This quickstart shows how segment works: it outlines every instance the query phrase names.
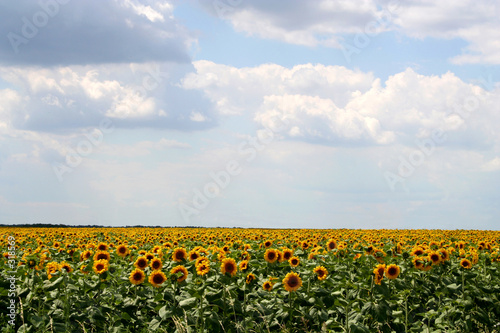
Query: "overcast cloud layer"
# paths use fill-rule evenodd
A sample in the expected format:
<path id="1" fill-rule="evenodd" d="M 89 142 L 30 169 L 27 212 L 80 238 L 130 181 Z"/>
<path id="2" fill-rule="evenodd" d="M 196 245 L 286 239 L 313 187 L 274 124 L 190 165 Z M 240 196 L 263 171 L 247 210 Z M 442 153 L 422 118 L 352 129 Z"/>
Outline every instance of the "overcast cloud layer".
<path id="1" fill-rule="evenodd" d="M 189 225 L 263 227 L 453 228 L 498 229 L 500 193 L 500 83 L 499 72 L 500 7 L 496 1 L 441 2 L 331 1 L 222 1 L 207 2 L 107 1 L 47 1 L 9 2 L 0 5 L 0 132 L 0 223 L 42 222 L 47 223 L 125 225 Z M 416 63 L 412 56 L 396 50 L 415 44 L 435 60 L 449 53 L 435 48 L 435 41 L 464 45 L 457 53 L 446 57 L 439 71 L 427 60 Z M 219 61 L 249 43 L 262 46 L 251 54 L 241 52 L 238 56 L 252 62 L 264 48 L 272 48 L 282 61 L 254 61 L 251 66 L 234 66 L 232 60 Z M 393 54 L 399 66 L 374 56 L 379 49 Z M 309 61 L 307 51 L 325 55 L 323 63 Z M 207 53 L 203 46 L 211 43 L 225 46 Z M 287 53 L 290 45 L 297 47 L 294 55 Z M 386 76 L 374 74 L 383 66 Z"/>

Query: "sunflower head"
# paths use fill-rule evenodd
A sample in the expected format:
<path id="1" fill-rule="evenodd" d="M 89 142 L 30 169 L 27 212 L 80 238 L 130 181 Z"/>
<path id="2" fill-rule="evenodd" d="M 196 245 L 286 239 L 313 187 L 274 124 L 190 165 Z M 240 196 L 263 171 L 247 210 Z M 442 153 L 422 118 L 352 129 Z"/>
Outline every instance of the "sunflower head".
<path id="1" fill-rule="evenodd" d="M 318 280 L 324 280 L 327 278 L 328 274 L 328 272 L 326 268 L 322 266 L 317 266 L 319 267 L 314 268 L 313 272 L 316 273 Z"/>
<path id="2" fill-rule="evenodd" d="M 236 275 L 237 270 L 237 266 L 235 260 L 231 258 L 225 258 L 222 260 L 221 267 L 221 273 L 224 274 L 228 273 L 232 276 Z"/>
<path id="3" fill-rule="evenodd" d="M 134 264 L 135 267 L 139 269 L 144 270 L 148 265 L 148 261 L 146 257 L 144 256 L 138 257 Z"/>
<path id="4" fill-rule="evenodd" d="M 399 276 L 400 272 L 400 267 L 397 265 L 393 264 L 386 266 L 385 274 L 388 279 L 395 279 Z"/>
<path id="5" fill-rule="evenodd" d="M 183 265 L 178 265 L 180 266 L 176 266 L 171 270 L 170 274 L 177 277 L 177 282 L 181 282 L 187 279 L 188 275 L 188 271 L 187 270 Z"/>
<path id="6" fill-rule="evenodd" d="M 166 281 L 166 277 L 164 273 L 162 271 L 158 270 L 156 270 L 151 273 L 148 279 L 149 282 L 155 287 L 159 287 Z"/>
<path id="7" fill-rule="evenodd" d="M 157 258 L 151 259 L 150 266 L 153 271 L 156 270 L 160 270 L 162 267 L 162 263 L 161 259 Z"/>
<path id="8" fill-rule="evenodd" d="M 329 251 L 333 250 L 337 248 L 337 244 L 335 240 L 334 239 L 330 239 L 327 243 L 327 248 Z"/>
<path id="9" fill-rule="evenodd" d="M 94 255 L 94 261 L 99 260 L 104 260 L 108 261 L 110 260 L 110 256 L 109 252 L 108 252 L 104 250 L 98 250 Z"/>
<path id="10" fill-rule="evenodd" d="M 145 279 L 145 273 L 141 269 L 135 268 L 131 273 L 129 277 L 129 280 L 132 284 L 137 285 L 143 283 Z"/>
<path id="11" fill-rule="evenodd" d="M 298 257 L 294 256 L 289 259 L 289 263 L 291 267 L 297 267 L 300 263 L 300 259 Z"/>
<path id="12" fill-rule="evenodd" d="M 246 278 L 246 283 L 249 284 L 253 282 L 255 279 L 256 281 L 256 277 L 253 273 L 249 273 Z"/>
<path id="13" fill-rule="evenodd" d="M 460 266 L 465 269 L 471 269 L 472 267 L 472 263 L 467 259 L 465 258 L 460 261 Z"/>
<path id="14" fill-rule="evenodd" d="M 246 270 L 248 267 L 248 260 L 244 260 L 239 263 L 239 267 L 241 271 Z"/>
<path id="15" fill-rule="evenodd" d="M 70 264 L 64 261 L 60 263 L 60 267 L 61 271 L 67 271 L 65 272 L 69 273 L 73 272 L 73 268 L 70 265 Z"/>
<path id="16" fill-rule="evenodd" d="M 300 277 L 297 273 L 293 272 L 289 272 L 285 277 L 282 282 L 286 290 L 290 292 L 298 290 L 301 286 L 302 285 L 302 281 Z"/>
<path id="17" fill-rule="evenodd" d="M 273 285 L 272 281 L 265 281 L 263 284 L 263 289 L 267 291 L 271 291 L 273 287 Z"/>
<path id="18" fill-rule="evenodd" d="M 109 266 L 109 262 L 106 260 L 101 259 L 99 260 L 94 261 L 93 269 L 95 273 L 100 274 L 102 274 L 108 270 Z"/>
<path id="19" fill-rule="evenodd" d="M 210 265 L 208 261 L 204 260 L 206 261 L 202 261 L 199 265 L 196 266 L 196 270 L 197 274 L 202 276 L 208 273 L 210 269 Z"/>
<path id="20" fill-rule="evenodd" d="M 127 246 L 122 244 L 123 245 L 119 245 L 116 249 L 116 253 L 121 257 L 125 257 L 129 254 L 129 250 L 128 250 Z"/>
<path id="21" fill-rule="evenodd" d="M 278 257 L 277 253 L 275 249 L 268 249 L 265 251 L 264 258 L 265 260 L 270 263 L 275 263 L 278 258 Z"/>
<path id="22" fill-rule="evenodd" d="M 282 254 L 283 260 L 284 260 L 288 261 L 293 255 L 293 250 L 286 248 L 282 250 Z"/>
<path id="23" fill-rule="evenodd" d="M 198 252 L 199 251 L 192 250 L 188 253 L 188 257 L 190 261 L 192 261 L 197 260 L 200 256 Z"/>
<path id="24" fill-rule="evenodd" d="M 105 243 L 102 242 L 97 245 L 97 250 L 102 251 L 107 251 L 108 249 L 108 245 Z"/>
<path id="25" fill-rule="evenodd" d="M 187 253 L 185 249 L 183 248 L 175 248 L 172 254 L 172 260 L 176 262 L 180 262 L 186 259 L 187 257 Z"/>

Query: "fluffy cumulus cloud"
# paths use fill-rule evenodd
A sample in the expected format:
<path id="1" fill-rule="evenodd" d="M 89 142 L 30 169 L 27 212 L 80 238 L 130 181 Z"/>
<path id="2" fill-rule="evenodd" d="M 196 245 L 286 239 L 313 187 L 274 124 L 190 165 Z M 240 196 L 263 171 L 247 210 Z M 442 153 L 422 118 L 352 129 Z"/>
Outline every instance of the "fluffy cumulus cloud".
<path id="1" fill-rule="evenodd" d="M 257 123 L 271 129 L 286 127 L 282 134 L 291 139 L 323 143 L 331 145 L 360 144 L 366 145 L 399 143 L 412 146 L 415 138 L 428 138 L 437 130 L 448 134 L 446 144 L 451 145 L 491 147 L 499 142 L 497 127 L 499 117 L 495 105 L 500 97 L 500 89 L 486 79 L 477 84 L 466 83 L 451 73 L 438 76 L 423 76 L 410 69 L 389 77 L 385 83 L 371 74 L 350 70 L 344 67 L 305 64 L 288 68 L 268 64 L 250 68 L 237 68 L 199 60 L 195 65 L 197 73 L 189 73 L 182 82 L 184 89 L 202 89 L 222 114 L 250 114 Z"/>
<path id="2" fill-rule="evenodd" d="M 162 1 L 92 1 L 43 0 L 26 2 L 12 1 L 0 3 L 0 34 L 5 37 L 0 40 L 0 60 L 3 64 L 44 65 L 60 65 L 160 61 L 189 62 L 188 50 L 193 40 L 189 33 L 182 25 L 178 24 L 173 16 L 173 7 L 170 3 Z"/>
<path id="3" fill-rule="evenodd" d="M 310 46 L 342 47 L 347 36 L 360 33 L 372 36 L 385 31 L 397 31 L 414 38 L 422 38 L 431 37 L 447 39 L 457 38 L 466 41 L 468 45 L 461 54 L 450 59 L 455 63 L 481 63 L 500 64 L 500 46 L 498 42 L 500 35 L 500 5 L 497 1 L 485 0 L 476 1 L 470 0 L 460 2 L 449 0 L 442 1 L 420 0 L 405 1 L 393 0 L 367 0 L 363 1 L 325 0 L 311 2 L 295 1 L 231 1 L 227 3 L 221 0 L 204 3 L 205 8 L 215 15 L 229 20 L 236 31 L 261 38 L 278 40 L 287 43 Z"/>
<path id="4" fill-rule="evenodd" d="M 95 126 L 104 118 L 109 118 L 119 127 L 140 127 L 173 128 L 184 130 L 207 128 L 213 124 L 213 117 L 201 94 L 194 92 L 188 92 L 177 86 L 177 80 L 192 68 L 188 65 L 181 66 L 171 63 L 115 64 L 116 65 L 51 67 L 47 68 L 31 67 L 0 67 L 0 75 L 10 87 L 0 91 L 4 102 L 0 110 L 0 118 L 4 127 L 9 123 L 12 128 L 37 131 L 58 131 Z"/>

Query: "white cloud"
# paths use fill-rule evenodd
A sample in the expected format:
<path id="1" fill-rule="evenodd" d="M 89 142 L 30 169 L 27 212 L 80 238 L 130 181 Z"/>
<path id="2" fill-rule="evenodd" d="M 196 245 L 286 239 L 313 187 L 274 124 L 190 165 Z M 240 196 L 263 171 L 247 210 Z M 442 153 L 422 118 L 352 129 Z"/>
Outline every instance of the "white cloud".
<path id="1" fill-rule="evenodd" d="M 332 144 L 358 143 L 365 144 L 388 144 L 397 142 L 412 146 L 416 138 L 427 138 L 437 129 L 448 133 L 447 145 L 475 146 L 494 145 L 499 138 L 497 125 L 500 118 L 495 106 L 500 98 L 500 89 L 491 87 L 488 82 L 475 84 L 466 83 L 452 73 L 446 73 L 440 76 L 426 76 L 409 69 L 391 76 L 383 83 L 371 74 L 350 70 L 344 67 L 306 64 L 288 68 L 271 64 L 242 68 L 220 65 L 207 61 L 194 62 L 197 72 L 188 74 L 182 81 L 183 88 L 202 90 L 216 106 L 219 112 L 224 115 L 247 114 L 261 125 L 273 129 L 286 120 L 286 135 L 294 139 Z"/>
<path id="2" fill-rule="evenodd" d="M 458 38 L 466 41 L 468 45 L 461 54 L 449 59 L 454 63 L 460 64 L 469 63 L 479 63 L 500 64 L 500 13 L 500 5 L 499 1 L 483 0 L 456 1 L 450 0 L 434 1 L 430 0 L 394 1 L 386 0 L 378 1 L 374 0 L 356 1 L 337 0 L 333 1 L 322 0 L 305 2 L 299 1 L 251 1 L 244 2 L 225 12 L 224 18 L 229 19 L 235 30 L 256 37 L 278 40 L 287 43 L 314 47 L 318 45 L 339 48 L 348 34 L 367 33 L 371 35 L 390 30 L 401 32 L 408 36 L 422 39 L 429 37 L 448 39 Z M 212 10 L 208 3 L 204 5 L 208 10 Z"/>
<path id="3" fill-rule="evenodd" d="M 37 67 L 0 67 L 0 76 L 13 87 L 8 90 L 0 90 L 5 97 L 1 113 L 9 116 L 9 121 L 12 127 L 20 129 L 49 131 L 96 126 L 103 117 L 113 118 L 117 126 L 173 127 L 187 130 L 212 126 L 213 118 L 211 114 L 211 108 L 206 106 L 206 102 L 198 91 L 186 91 L 177 85 L 177 80 L 193 68 L 189 65 L 178 65 L 171 63 L 133 63 L 131 64 L 113 64 L 94 66 L 76 66 L 43 68 Z"/>

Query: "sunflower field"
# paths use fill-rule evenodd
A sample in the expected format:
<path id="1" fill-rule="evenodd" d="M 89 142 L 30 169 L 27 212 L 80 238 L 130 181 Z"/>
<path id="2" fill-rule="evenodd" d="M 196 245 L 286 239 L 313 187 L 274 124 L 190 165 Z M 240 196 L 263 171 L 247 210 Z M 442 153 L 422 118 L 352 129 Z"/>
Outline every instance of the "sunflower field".
<path id="1" fill-rule="evenodd" d="M 375 230 L 334 229 L 329 230 L 182 228 L 0 228 L 1 265 L 0 292 L 1 332 L 297 332 L 500 332 L 500 231 L 456 230 Z"/>

